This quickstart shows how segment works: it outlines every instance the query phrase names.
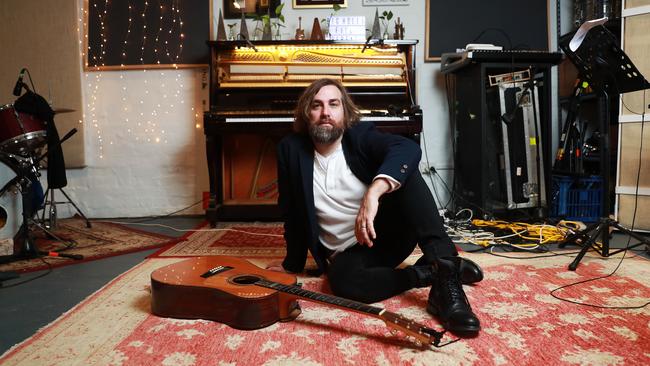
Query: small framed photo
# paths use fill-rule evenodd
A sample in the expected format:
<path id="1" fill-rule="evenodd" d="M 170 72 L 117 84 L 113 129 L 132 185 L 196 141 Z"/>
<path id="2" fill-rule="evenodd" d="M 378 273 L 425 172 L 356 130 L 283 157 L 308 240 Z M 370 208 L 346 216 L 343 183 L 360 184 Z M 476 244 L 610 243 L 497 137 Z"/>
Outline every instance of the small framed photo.
<path id="1" fill-rule="evenodd" d="M 334 5 L 338 5 L 342 7 L 347 7 L 347 0 L 293 0 L 293 8 L 332 8 Z"/>
<path id="2" fill-rule="evenodd" d="M 252 17 L 256 15 L 263 15 L 270 13 L 271 17 L 275 18 L 275 9 L 281 2 L 281 0 L 223 0 L 223 15 L 225 19 L 237 19 L 241 18 L 241 13 L 244 12 L 247 17 Z"/>
<path id="3" fill-rule="evenodd" d="M 362 6 L 404 6 L 409 5 L 410 1 L 411 0 L 362 0 Z"/>

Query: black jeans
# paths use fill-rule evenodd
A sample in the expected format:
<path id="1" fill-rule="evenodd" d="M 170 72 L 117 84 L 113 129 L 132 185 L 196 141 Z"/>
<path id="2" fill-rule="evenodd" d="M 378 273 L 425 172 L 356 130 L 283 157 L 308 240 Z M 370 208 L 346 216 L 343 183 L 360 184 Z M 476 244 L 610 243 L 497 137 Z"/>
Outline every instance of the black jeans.
<path id="1" fill-rule="evenodd" d="M 335 295 L 367 303 L 377 302 L 392 297 L 414 287 L 413 275 L 406 270 L 395 268 L 413 252 L 415 246 L 419 244 L 427 261 L 432 262 L 438 257 L 457 256 L 455 247 L 447 235 L 432 195 L 419 172 L 415 172 L 398 190 L 382 196 L 374 224 L 377 235 L 372 248 L 357 244 L 334 257 L 328 268 L 328 276 L 331 288 Z"/>

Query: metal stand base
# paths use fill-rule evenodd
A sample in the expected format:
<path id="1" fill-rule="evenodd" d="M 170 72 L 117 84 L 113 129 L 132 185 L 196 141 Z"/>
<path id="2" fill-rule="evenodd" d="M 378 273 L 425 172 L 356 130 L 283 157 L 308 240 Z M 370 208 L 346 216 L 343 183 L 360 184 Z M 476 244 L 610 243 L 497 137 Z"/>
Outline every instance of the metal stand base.
<path id="1" fill-rule="evenodd" d="M 623 227 L 616 221 L 610 218 L 601 218 L 600 221 L 591 225 L 584 230 L 576 233 L 570 236 L 558 246 L 563 247 L 569 243 L 577 243 L 579 241 L 582 248 L 579 253 L 573 261 L 568 267 L 568 269 L 574 271 L 588 250 L 592 248 L 603 257 L 607 257 L 642 245 L 650 246 L 650 240 L 638 234 Z M 640 242 L 625 248 L 614 251 L 610 251 L 609 240 L 609 231 L 610 227 L 615 228 L 623 233 L 632 237 L 640 241 Z M 602 239 L 602 246 L 599 248 L 594 244 L 600 236 Z"/>
<path id="2" fill-rule="evenodd" d="M 76 210 L 79 215 L 85 220 L 87 228 L 92 228 L 91 224 L 89 220 L 74 202 L 62 188 L 57 189 L 66 197 L 67 201 L 55 201 L 54 193 L 55 189 L 51 188 L 48 188 L 45 193 L 45 201 L 43 207 L 43 211 L 41 217 L 41 222 L 46 223 L 45 216 L 48 211 L 48 224 L 46 227 L 51 229 L 56 228 L 57 224 L 57 213 L 56 204 L 65 204 L 70 203 Z"/>

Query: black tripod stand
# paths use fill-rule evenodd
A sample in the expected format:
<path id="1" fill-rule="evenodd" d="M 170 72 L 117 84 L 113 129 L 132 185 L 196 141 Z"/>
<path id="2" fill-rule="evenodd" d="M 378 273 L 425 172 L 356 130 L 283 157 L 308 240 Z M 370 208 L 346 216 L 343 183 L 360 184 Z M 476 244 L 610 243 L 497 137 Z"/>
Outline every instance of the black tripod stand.
<path id="1" fill-rule="evenodd" d="M 587 30 L 581 43 L 571 45 L 573 34 L 562 37 L 559 45 L 578 70 L 583 80 L 587 81 L 598 96 L 598 105 L 600 120 L 600 170 L 603 177 L 601 216 L 599 221 L 589 226 L 584 230 L 567 237 L 559 246 L 563 247 L 569 243 L 578 243 L 582 245 L 582 249 L 568 268 L 574 271 L 587 251 L 592 248 L 602 256 L 607 257 L 641 245 L 650 245 L 648 239 L 623 227 L 616 221 L 609 217 L 610 207 L 609 185 L 611 164 L 610 159 L 609 134 L 610 116 L 610 99 L 609 94 L 613 92 L 617 94 L 642 90 L 650 88 L 650 84 L 645 79 L 629 58 L 618 46 L 615 36 L 601 24 Z M 641 242 L 632 245 L 627 248 L 614 251 L 610 251 L 609 244 L 609 228 L 615 228 Z M 601 237 L 601 244 L 600 248 L 594 243 Z"/>

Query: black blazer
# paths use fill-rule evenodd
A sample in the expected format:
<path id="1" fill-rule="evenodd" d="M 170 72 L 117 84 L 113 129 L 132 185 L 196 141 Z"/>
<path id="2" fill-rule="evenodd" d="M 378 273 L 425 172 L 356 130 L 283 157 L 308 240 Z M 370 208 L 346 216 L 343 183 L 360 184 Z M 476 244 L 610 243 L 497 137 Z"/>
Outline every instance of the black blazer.
<path id="1" fill-rule="evenodd" d="M 314 145 L 307 135 L 292 134 L 282 139 L 277 148 L 278 168 L 279 202 L 284 221 L 284 236 L 287 247 L 287 254 L 282 264 L 285 269 L 292 272 L 303 272 L 308 250 L 311 252 L 321 272 L 326 270 L 327 251 L 318 240 L 319 230 L 314 206 L 313 181 Z M 378 174 L 387 174 L 402 183 L 417 169 L 421 156 L 420 146 L 405 137 L 379 132 L 371 122 L 361 122 L 345 131 L 343 136 L 342 146 L 346 162 L 355 176 L 368 186 Z"/>

